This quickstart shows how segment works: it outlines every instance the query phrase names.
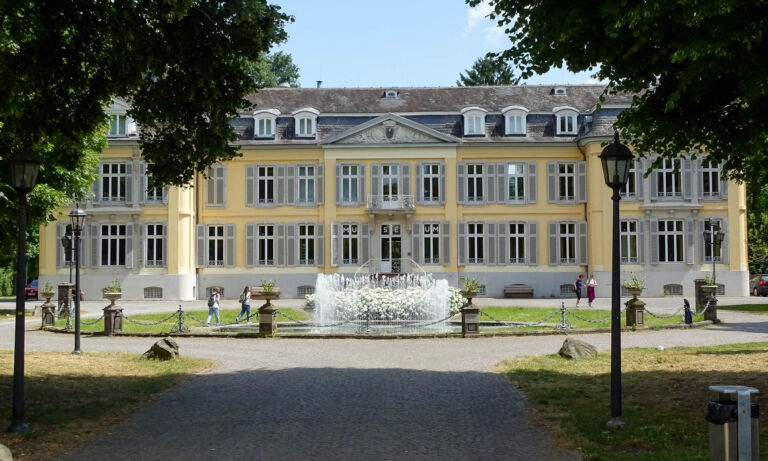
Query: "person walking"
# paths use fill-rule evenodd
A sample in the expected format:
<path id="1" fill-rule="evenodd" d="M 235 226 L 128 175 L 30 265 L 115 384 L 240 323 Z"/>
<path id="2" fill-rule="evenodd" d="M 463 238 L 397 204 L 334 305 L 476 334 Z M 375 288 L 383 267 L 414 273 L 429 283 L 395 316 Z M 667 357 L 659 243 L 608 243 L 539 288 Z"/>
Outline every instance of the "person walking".
<path id="1" fill-rule="evenodd" d="M 575 281 L 573 285 L 575 295 L 576 294 L 577 299 L 576 303 L 576 307 L 579 307 L 579 304 L 582 297 L 582 290 L 584 283 L 584 275 L 580 273 L 578 277 Z"/>
<path id="2" fill-rule="evenodd" d="M 238 315 L 235 323 L 239 323 L 240 320 L 245 313 L 247 322 L 249 324 L 251 323 L 250 318 L 251 313 L 250 311 L 251 289 L 249 286 L 246 286 L 240 296 L 239 300 L 241 304 L 241 311 Z"/>
<path id="3" fill-rule="evenodd" d="M 219 305 L 220 299 L 219 292 L 217 288 L 213 288 L 209 297 L 208 302 L 209 312 L 206 321 L 205 325 L 208 326 L 210 325 L 211 316 L 215 316 L 216 326 L 220 325 L 219 309 Z"/>
<path id="4" fill-rule="evenodd" d="M 588 306 L 592 308 L 592 304 L 596 296 L 595 293 L 595 287 L 598 285 L 594 277 L 594 274 L 590 274 L 589 278 L 587 282 L 587 286 Z"/>

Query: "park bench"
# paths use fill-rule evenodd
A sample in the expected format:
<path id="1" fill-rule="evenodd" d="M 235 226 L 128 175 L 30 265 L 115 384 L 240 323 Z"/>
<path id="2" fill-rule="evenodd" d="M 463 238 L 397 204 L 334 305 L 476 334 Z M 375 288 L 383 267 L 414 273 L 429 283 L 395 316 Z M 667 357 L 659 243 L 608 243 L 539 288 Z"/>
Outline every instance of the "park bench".
<path id="1" fill-rule="evenodd" d="M 516 283 L 517 284 L 504 285 L 504 298 L 533 298 L 534 292 L 532 286 L 526 284 Z"/>

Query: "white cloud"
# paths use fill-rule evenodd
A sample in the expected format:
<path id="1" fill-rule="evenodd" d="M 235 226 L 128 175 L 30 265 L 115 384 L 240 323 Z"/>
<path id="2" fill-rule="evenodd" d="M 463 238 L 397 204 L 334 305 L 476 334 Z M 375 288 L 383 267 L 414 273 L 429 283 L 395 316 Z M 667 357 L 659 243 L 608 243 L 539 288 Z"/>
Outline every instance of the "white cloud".
<path id="1" fill-rule="evenodd" d="M 485 1 L 477 6 L 467 10 L 468 19 L 467 26 L 462 29 L 462 34 L 465 35 L 469 33 L 479 24 L 488 20 L 487 16 L 493 11 L 492 6 Z"/>

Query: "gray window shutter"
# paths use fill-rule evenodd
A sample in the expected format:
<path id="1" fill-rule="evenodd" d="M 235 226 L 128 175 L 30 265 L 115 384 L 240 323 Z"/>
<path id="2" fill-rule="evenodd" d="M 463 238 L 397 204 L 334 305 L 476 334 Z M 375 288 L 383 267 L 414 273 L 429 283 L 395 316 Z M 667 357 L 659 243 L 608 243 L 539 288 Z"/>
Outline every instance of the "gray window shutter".
<path id="1" fill-rule="evenodd" d="M 700 155 L 694 162 L 695 172 L 697 179 L 697 193 L 699 199 L 703 198 L 703 170 L 702 159 Z"/>
<path id="2" fill-rule="evenodd" d="M 163 231 L 162 238 L 163 252 L 162 256 L 163 260 L 163 267 L 169 267 L 168 254 L 168 223 L 163 221 Z"/>
<path id="3" fill-rule="evenodd" d="M 421 237 L 422 239 L 421 231 L 423 224 L 422 222 L 412 222 L 412 247 L 411 258 L 419 264 L 423 264 L 424 260 L 423 256 L 423 252 L 421 250 Z"/>
<path id="4" fill-rule="evenodd" d="M 336 174 L 335 177 L 335 189 L 336 205 L 340 205 L 342 196 L 341 191 L 341 165 L 336 164 L 335 169 Z"/>
<path id="5" fill-rule="evenodd" d="M 651 170 L 649 174 L 650 182 L 650 188 L 649 195 L 652 200 L 658 200 L 658 181 L 657 172 L 655 168 L 651 168 L 653 163 L 655 159 L 651 158 L 647 160 L 647 165 Z"/>
<path id="6" fill-rule="evenodd" d="M 557 188 L 557 162 L 547 162 L 547 199 L 548 203 L 558 203 L 559 201 L 558 193 Z"/>
<path id="7" fill-rule="evenodd" d="M 528 265 L 533 266 L 538 265 L 538 223 L 534 221 L 529 221 L 527 224 L 527 239 Z"/>
<path id="8" fill-rule="evenodd" d="M 527 195 L 526 199 L 527 203 L 537 203 L 537 191 L 536 168 L 536 162 L 527 162 Z"/>
<path id="9" fill-rule="evenodd" d="M 498 243 L 497 248 L 498 249 L 497 264 L 502 265 L 508 265 L 509 245 L 509 235 L 508 231 L 509 227 L 509 221 L 502 221 L 497 224 L 497 239 Z"/>
<path id="10" fill-rule="evenodd" d="M 286 189 L 285 193 L 286 201 L 285 205 L 296 205 L 296 175 L 297 165 L 287 165 L 285 169 L 286 173 Z"/>
<path id="11" fill-rule="evenodd" d="M 297 246 L 296 231 L 297 225 L 293 223 L 285 223 L 286 241 L 286 265 L 290 267 L 296 266 L 297 262 L 296 260 Z"/>
<path id="12" fill-rule="evenodd" d="M 197 242 L 197 267 L 202 268 L 206 267 L 207 258 L 206 237 L 206 230 L 207 226 L 204 224 L 198 224 L 196 227 L 197 234 L 196 238 Z"/>
<path id="13" fill-rule="evenodd" d="M 658 264 L 659 262 L 658 234 L 658 219 L 650 219 L 650 260 L 652 264 Z"/>
<path id="14" fill-rule="evenodd" d="M 442 243 L 440 255 L 440 260 L 443 265 L 450 265 L 450 222 L 445 220 L 442 224 L 441 235 L 441 243 Z"/>
<path id="15" fill-rule="evenodd" d="M 577 241 L 578 265 L 588 265 L 588 244 L 587 221 L 580 221 L 577 225 Z"/>
<path id="16" fill-rule="evenodd" d="M 101 201 L 101 185 L 102 181 L 101 172 L 102 165 L 101 164 L 95 169 L 94 173 L 96 174 L 96 180 L 92 184 L 92 189 L 94 195 L 92 201 L 93 204 L 99 204 Z"/>
<path id="17" fill-rule="evenodd" d="M 498 203 L 505 203 L 509 200 L 508 193 L 508 168 L 507 163 L 497 163 L 495 167 L 496 169 L 496 183 L 497 191 L 496 195 Z"/>
<path id="18" fill-rule="evenodd" d="M 100 224 L 91 224 L 90 228 L 91 232 L 91 267 L 96 268 L 100 267 L 100 247 L 99 243 L 100 239 Z M 80 244 L 84 243 L 82 240 Z"/>
<path id="19" fill-rule="evenodd" d="M 365 184 L 365 164 L 359 164 L 358 167 L 359 174 L 358 177 L 358 203 L 366 204 L 366 200 L 365 191 L 366 191 Z M 374 193 L 372 190 L 372 196 Z"/>
<path id="20" fill-rule="evenodd" d="M 484 225 L 485 230 L 484 234 L 484 243 L 486 251 L 485 254 L 485 262 L 489 265 L 496 265 L 498 253 L 497 245 L 498 243 L 496 233 L 496 222 L 485 222 Z"/>
<path id="21" fill-rule="evenodd" d="M 645 231 L 644 226 L 645 224 L 643 220 L 637 220 L 637 236 L 638 246 L 637 250 L 638 260 L 638 264 L 645 264 Z"/>
<path id="22" fill-rule="evenodd" d="M 225 258 L 224 265 L 228 267 L 234 267 L 235 263 L 235 224 L 225 224 L 225 234 L 226 238 L 225 249 Z"/>
<path id="23" fill-rule="evenodd" d="M 420 204 L 423 203 L 424 198 L 423 195 L 423 171 L 424 164 L 420 162 L 416 164 L 415 178 L 416 176 L 416 192 L 415 196 L 416 203 Z"/>
<path id="24" fill-rule="evenodd" d="M 379 163 L 372 163 L 371 166 L 371 190 L 370 195 L 376 196 L 381 195 L 380 185 L 380 179 L 379 175 L 381 170 L 381 167 Z"/>
<path id="25" fill-rule="evenodd" d="M 687 265 L 694 264 L 695 238 L 695 227 L 693 218 L 687 218 L 684 225 L 685 233 L 686 260 Z"/>
<path id="26" fill-rule="evenodd" d="M 639 200 L 642 200 L 644 196 L 644 180 L 643 175 L 644 177 L 643 160 L 635 160 L 635 168 L 636 174 L 635 172 L 636 182 L 635 180 L 636 188 L 636 195 Z"/>
<path id="27" fill-rule="evenodd" d="M 720 197 L 723 199 L 727 199 L 728 191 L 728 181 L 724 180 L 721 179 L 720 184 Z M 722 179 L 722 169 L 720 169 L 720 176 Z"/>
<path id="28" fill-rule="evenodd" d="M 315 229 L 316 240 L 315 257 L 317 266 L 323 267 L 325 263 L 324 261 L 325 251 L 324 240 L 325 242 L 324 228 L 324 224 L 318 222 Z"/>
<path id="29" fill-rule="evenodd" d="M 369 235 L 369 223 L 364 223 L 359 226 L 361 230 L 359 235 L 361 248 L 360 249 L 361 259 L 360 264 L 364 264 L 368 262 L 369 258 L 369 244 L 370 240 Z"/>
<path id="30" fill-rule="evenodd" d="M 162 202 L 163 204 L 167 204 L 169 199 L 169 186 L 164 186 L 162 190 Z"/>
<path id="31" fill-rule="evenodd" d="M 219 193 L 218 198 L 217 205 L 224 206 L 226 205 L 226 165 L 217 165 L 217 192 Z"/>
<path id="32" fill-rule="evenodd" d="M 134 246 L 134 239 L 133 224 L 129 222 L 130 223 L 126 223 L 126 236 L 125 259 L 125 268 L 134 268 L 134 254 L 133 250 Z"/>
<path id="33" fill-rule="evenodd" d="M 126 205 L 134 205 L 133 186 L 133 161 L 129 160 L 125 162 L 126 170 L 125 186 L 126 186 L 125 195 Z"/>
<path id="34" fill-rule="evenodd" d="M 445 163 L 440 163 L 439 168 L 440 173 L 439 192 L 439 204 L 445 204 L 446 198 L 446 167 Z M 422 186 L 420 185 L 417 187 L 421 188 Z"/>
<path id="35" fill-rule="evenodd" d="M 467 256 L 466 247 L 467 243 L 466 226 L 466 222 L 461 220 L 458 224 L 458 265 L 463 266 L 467 264 L 466 260 Z"/>
<path id="36" fill-rule="evenodd" d="M 411 195 L 411 183 L 410 164 L 406 163 L 402 163 L 401 166 L 400 180 L 401 182 L 401 195 Z"/>
<path id="37" fill-rule="evenodd" d="M 205 181 L 206 189 L 206 205 L 210 206 L 215 205 L 214 200 L 215 196 L 216 180 L 216 167 L 208 167 L 208 177 Z"/>
<path id="38" fill-rule="evenodd" d="M 559 255 L 558 250 L 558 221 L 548 222 L 548 229 L 549 249 L 548 247 L 549 265 L 557 266 L 558 264 Z"/>
<path id="39" fill-rule="evenodd" d="M 707 220 L 706 218 L 696 220 L 697 224 L 698 222 L 697 229 L 698 239 L 700 244 L 696 246 L 696 254 L 695 261 L 701 263 L 705 263 L 706 245 L 707 247 L 706 239 L 704 234 Z"/>
<path id="40" fill-rule="evenodd" d="M 246 266 L 251 267 L 255 266 L 255 233 L 255 229 L 256 225 L 253 223 L 247 223 L 245 228 L 246 230 L 246 246 L 245 250 L 246 256 Z"/>
<path id="41" fill-rule="evenodd" d="M 147 223 L 139 223 L 138 228 L 138 236 L 136 249 L 137 257 L 138 255 L 137 268 L 146 267 L 145 265 L 146 247 Z M 168 227 L 165 225 L 163 225 L 163 228 Z M 165 246 L 163 243 L 163 249 Z M 165 261 L 165 258 L 162 260 Z"/>
<path id="42" fill-rule="evenodd" d="M 682 177 L 683 195 L 684 199 L 688 200 L 692 199 L 692 171 L 691 160 L 685 157 L 682 161 Z"/>
<path id="43" fill-rule="evenodd" d="M 276 188 L 275 194 L 276 198 L 276 205 L 286 205 L 286 167 L 282 165 L 278 165 L 275 169 L 276 181 L 275 180 Z"/>
<path id="44" fill-rule="evenodd" d="M 462 204 L 466 203 L 467 198 L 466 197 L 467 192 L 466 187 L 466 163 L 457 163 L 457 203 Z"/>
<path id="45" fill-rule="evenodd" d="M 483 164 L 484 173 L 483 176 L 483 203 L 496 203 L 496 171 L 494 163 L 487 162 Z"/>
<path id="46" fill-rule="evenodd" d="M 87 239 L 89 236 L 88 230 L 88 226 L 84 225 L 81 234 L 79 245 L 79 249 L 78 254 L 79 262 L 81 267 L 85 267 L 87 264 L 86 255 Z M 74 262 L 74 248 L 73 250 L 73 264 Z"/>
<path id="47" fill-rule="evenodd" d="M 586 203 L 587 199 L 587 181 L 586 166 L 586 162 L 576 162 L 576 198 L 577 202 L 582 203 Z"/>
<path id="48" fill-rule="evenodd" d="M 339 253 L 339 246 L 341 237 L 340 233 L 342 228 L 338 222 L 333 222 L 331 225 L 331 266 L 336 267 L 339 265 L 340 256 Z"/>
<path id="49" fill-rule="evenodd" d="M 316 189 L 315 192 L 315 196 L 316 204 L 324 204 L 324 166 L 321 164 L 317 164 L 316 168 L 315 185 Z"/>
<path id="50" fill-rule="evenodd" d="M 275 250 L 276 256 L 276 266 L 285 266 L 286 262 L 286 235 L 285 224 L 275 224 L 276 232 L 276 246 Z"/>
<path id="51" fill-rule="evenodd" d="M 722 264 L 729 264 L 729 237 L 728 218 L 721 218 L 721 228 L 724 235 L 723 238 L 720 249 L 721 261 Z"/>
<path id="52" fill-rule="evenodd" d="M 65 259 L 65 250 L 61 244 L 62 238 L 65 234 L 66 224 L 62 223 L 56 223 L 56 240 L 55 244 L 56 248 L 56 267 L 59 268 L 64 266 Z"/>
<path id="53" fill-rule="evenodd" d="M 147 164 L 144 162 L 140 162 L 140 176 L 139 180 L 140 184 L 140 190 L 139 194 L 140 198 L 140 203 L 145 203 L 147 200 L 147 189 L 148 185 L 147 176 Z"/>

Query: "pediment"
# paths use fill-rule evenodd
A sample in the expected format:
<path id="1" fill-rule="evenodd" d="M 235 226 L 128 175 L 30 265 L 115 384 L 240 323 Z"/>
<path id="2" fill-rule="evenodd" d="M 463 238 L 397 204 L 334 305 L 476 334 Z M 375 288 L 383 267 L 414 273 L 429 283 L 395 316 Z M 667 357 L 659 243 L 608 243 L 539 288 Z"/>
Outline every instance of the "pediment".
<path id="1" fill-rule="evenodd" d="M 411 144 L 434 144 L 459 143 L 459 139 L 394 114 L 386 114 L 352 128 L 325 140 L 322 144 L 345 145 L 385 145 L 390 144 L 394 145 Z"/>

